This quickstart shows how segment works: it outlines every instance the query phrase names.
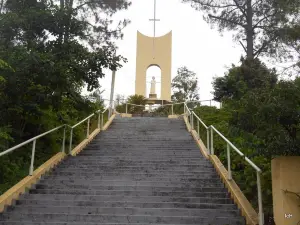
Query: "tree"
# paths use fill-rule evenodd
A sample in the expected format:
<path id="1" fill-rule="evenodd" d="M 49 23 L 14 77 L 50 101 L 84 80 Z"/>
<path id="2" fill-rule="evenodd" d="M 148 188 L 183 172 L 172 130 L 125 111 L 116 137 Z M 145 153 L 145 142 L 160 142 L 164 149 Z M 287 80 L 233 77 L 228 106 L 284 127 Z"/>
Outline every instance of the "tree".
<path id="1" fill-rule="evenodd" d="M 199 100 L 199 96 L 198 91 L 199 90 L 198 85 L 198 79 L 196 75 L 197 74 L 192 71 L 191 71 L 186 67 L 182 67 L 177 70 L 177 76 L 173 78 L 172 83 L 172 87 L 173 91 L 172 100 L 175 101 L 179 102 L 190 101 L 195 101 Z"/>
<path id="2" fill-rule="evenodd" d="M 300 9 L 299 6 L 299 1 L 292 0 L 286 1 L 279 0 L 275 1 L 263 0 L 219 0 L 215 1 L 209 0 L 183 0 L 183 2 L 189 2 L 197 10 L 202 10 L 207 13 L 204 18 L 208 23 L 215 24 L 218 26 L 219 31 L 228 30 L 235 31 L 234 37 L 242 45 L 247 57 L 252 58 L 257 57 L 263 53 L 275 54 L 280 46 L 280 38 L 284 24 L 293 22 L 292 16 L 296 16 Z"/>
<path id="3" fill-rule="evenodd" d="M 265 88 L 265 89 L 274 88 L 277 82 L 277 75 L 275 69 L 268 69 L 265 64 L 258 59 L 248 59 L 241 58 L 241 65 L 239 66 L 232 65 L 232 68 L 230 68 L 228 74 L 224 74 L 226 76 L 214 78 L 213 82 L 214 96 L 214 100 L 221 102 L 227 99 L 239 100 L 250 90 L 260 89 Z"/>
<path id="4" fill-rule="evenodd" d="M 144 107 L 146 103 L 146 99 L 143 95 L 139 95 L 135 94 L 136 95 L 132 95 L 128 97 L 127 103 L 129 103 L 133 105 L 129 105 L 128 108 L 129 112 L 134 113 L 142 113 L 144 111 L 145 107 Z"/>

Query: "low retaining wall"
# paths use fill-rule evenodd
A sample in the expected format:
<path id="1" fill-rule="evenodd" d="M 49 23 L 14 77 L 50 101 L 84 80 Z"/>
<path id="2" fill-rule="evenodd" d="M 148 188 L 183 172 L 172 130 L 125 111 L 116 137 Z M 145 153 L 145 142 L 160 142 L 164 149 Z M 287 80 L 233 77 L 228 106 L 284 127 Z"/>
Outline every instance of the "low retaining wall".
<path id="1" fill-rule="evenodd" d="M 300 224 L 300 156 L 289 157 L 287 156 L 284 156 L 273 159 L 271 162 L 272 180 L 273 203 L 273 207 L 274 217 L 276 225 L 296 225 Z"/>

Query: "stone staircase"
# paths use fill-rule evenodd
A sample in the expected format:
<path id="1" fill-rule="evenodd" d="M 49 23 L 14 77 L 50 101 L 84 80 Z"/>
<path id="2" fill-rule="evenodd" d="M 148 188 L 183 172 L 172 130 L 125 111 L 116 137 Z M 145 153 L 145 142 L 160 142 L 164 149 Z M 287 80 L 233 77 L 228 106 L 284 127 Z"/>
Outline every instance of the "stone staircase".
<path id="1" fill-rule="evenodd" d="M 108 225 L 151 224 L 161 225 L 165 224 L 244 225 L 245 221 L 237 207 L 230 198 L 228 193 L 210 162 L 202 156 L 196 144 L 186 129 L 183 120 L 162 118 L 116 118 L 108 130 L 99 134 L 77 157 L 69 157 L 38 183 L 35 187 L 25 194 L 4 212 L 0 217 L 0 225 L 99 225 L 104 224 Z"/>

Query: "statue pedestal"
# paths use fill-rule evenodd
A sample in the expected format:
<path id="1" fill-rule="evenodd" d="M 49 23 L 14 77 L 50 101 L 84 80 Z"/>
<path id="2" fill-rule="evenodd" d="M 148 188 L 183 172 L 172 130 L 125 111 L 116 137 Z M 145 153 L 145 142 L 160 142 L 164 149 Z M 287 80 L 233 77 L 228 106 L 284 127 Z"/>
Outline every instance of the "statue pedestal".
<path id="1" fill-rule="evenodd" d="M 157 94 L 149 94 L 149 98 L 152 99 L 157 99 Z"/>

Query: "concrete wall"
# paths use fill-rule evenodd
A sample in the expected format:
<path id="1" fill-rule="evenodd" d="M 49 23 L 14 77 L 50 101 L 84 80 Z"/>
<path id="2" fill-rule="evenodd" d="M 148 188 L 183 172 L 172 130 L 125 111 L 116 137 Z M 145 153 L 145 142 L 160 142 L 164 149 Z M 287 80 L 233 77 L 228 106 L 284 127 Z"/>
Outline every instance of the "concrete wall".
<path id="1" fill-rule="evenodd" d="M 282 156 L 272 160 L 272 174 L 273 208 L 276 225 L 296 225 L 300 224 L 300 198 L 295 194 L 288 192 L 294 192 L 300 194 L 300 156 L 292 157 L 288 157 Z"/>
<path id="2" fill-rule="evenodd" d="M 153 57 L 153 37 L 146 36 L 139 32 L 137 32 L 137 43 L 136 66 L 136 74 L 135 93 L 139 95 L 143 95 L 147 98 L 150 96 L 146 96 L 146 73 L 148 68 L 153 65 L 160 67 L 161 71 L 161 99 L 169 101 L 171 100 L 171 71 L 172 49 L 172 32 L 160 37 L 155 37 L 155 57 Z"/>

